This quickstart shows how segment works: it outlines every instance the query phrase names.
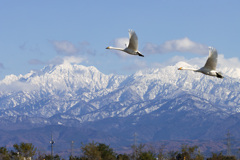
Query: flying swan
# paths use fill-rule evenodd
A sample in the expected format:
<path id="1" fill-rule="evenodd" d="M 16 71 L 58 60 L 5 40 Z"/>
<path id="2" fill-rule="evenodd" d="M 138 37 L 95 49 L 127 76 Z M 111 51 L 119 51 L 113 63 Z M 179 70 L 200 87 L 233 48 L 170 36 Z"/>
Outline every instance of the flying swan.
<path id="1" fill-rule="evenodd" d="M 218 78 L 225 78 L 223 77 L 221 72 L 216 71 L 217 61 L 218 54 L 216 49 L 212 47 L 209 47 L 209 56 L 206 62 L 205 66 L 199 69 L 187 68 L 181 67 L 177 69 L 180 70 L 191 70 L 195 72 L 199 72 L 205 74 L 205 75 L 214 76 Z"/>
<path id="2" fill-rule="evenodd" d="M 142 57 L 143 57 L 145 56 L 141 54 L 139 50 L 138 52 L 138 38 L 136 34 L 133 30 L 129 30 L 129 43 L 128 47 L 124 48 L 110 47 L 112 46 L 110 46 L 105 49 L 111 49 L 123 51 L 129 54 L 134 55 L 138 55 Z"/>

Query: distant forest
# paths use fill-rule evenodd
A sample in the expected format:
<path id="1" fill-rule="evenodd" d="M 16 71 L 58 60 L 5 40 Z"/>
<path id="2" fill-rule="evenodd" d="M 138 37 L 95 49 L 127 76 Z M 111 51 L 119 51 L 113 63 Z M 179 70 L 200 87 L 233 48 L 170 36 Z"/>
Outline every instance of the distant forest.
<path id="1" fill-rule="evenodd" d="M 41 153 L 32 143 L 23 143 L 13 145 L 11 150 L 5 147 L 0 147 L 0 159 L 3 160 L 68 160 L 66 159 L 73 160 L 206 160 L 204 159 L 211 160 L 236 160 L 240 158 L 232 155 L 224 155 L 222 152 L 218 153 L 212 153 L 210 157 L 205 157 L 200 151 L 197 146 L 182 145 L 180 151 L 173 151 L 165 152 L 163 151 L 164 147 L 154 148 L 153 146 L 144 144 L 134 145 L 131 146 L 132 150 L 131 153 L 123 153 L 119 154 L 114 151 L 110 146 L 103 143 L 98 143 L 93 141 L 87 144 L 82 144 L 80 153 L 77 152 L 78 156 L 74 156 L 70 154 L 68 158 L 62 158 L 57 154 L 54 155 L 52 151 L 50 154 Z"/>

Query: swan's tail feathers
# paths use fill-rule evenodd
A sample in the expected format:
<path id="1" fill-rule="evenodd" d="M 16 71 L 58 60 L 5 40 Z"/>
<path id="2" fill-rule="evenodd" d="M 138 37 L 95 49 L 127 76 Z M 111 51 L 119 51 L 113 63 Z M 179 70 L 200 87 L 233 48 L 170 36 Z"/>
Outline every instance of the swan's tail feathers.
<path id="1" fill-rule="evenodd" d="M 217 73 L 217 78 L 224 78 L 224 77 L 221 72 L 217 72 L 216 75 Z"/>
<path id="2" fill-rule="evenodd" d="M 137 52 L 139 56 L 144 57 L 144 55 L 143 55 L 139 52 Z"/>

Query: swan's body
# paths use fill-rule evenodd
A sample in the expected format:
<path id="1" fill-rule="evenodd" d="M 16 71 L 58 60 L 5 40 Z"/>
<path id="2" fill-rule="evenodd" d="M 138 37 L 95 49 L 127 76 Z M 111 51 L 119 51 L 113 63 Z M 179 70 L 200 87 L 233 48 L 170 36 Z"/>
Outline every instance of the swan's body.
<path id="1" fill-rule="evenodd" d="M 122 48 L 112 47 L 110 46 L 105 49 L 111 49 L 123 51 L 129 54 L 134 55 L 138 55 L 143 57 L 145 56 L 141 54 L 139 50 L 138 52 L 138 38 L 136 34 L 133 30 L 129 30 L 129 44 L 126 48 Z"/>
<path id="2" fill-rule="evenodd" d="M 216 71 L 217 61 L 218 54 L 216 49 L 215 49 L 211 47 L 209 47 L 209 56 L 206 62 L 205 66 L 199 69 L 187 68 L 181 67 L 177 69 L 180 70 L 191 70 L 195 72 L 199 72 L 205 74 L 205 75 L 214 76 L 218 78 L 224 78 L 221 73 L 221 72 Z"/>

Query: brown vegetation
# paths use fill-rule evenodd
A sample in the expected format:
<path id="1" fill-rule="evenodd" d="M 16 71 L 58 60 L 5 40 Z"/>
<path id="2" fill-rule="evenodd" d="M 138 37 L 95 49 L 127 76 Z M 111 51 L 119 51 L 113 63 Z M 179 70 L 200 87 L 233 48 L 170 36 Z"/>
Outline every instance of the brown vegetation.
<path id="1" fill-rule="evenodd" d="M 234 160 L 238 159 L 234 156 L 227 156 L 220 153 L 214 153 L 209 157 L 204 157 L 199 150 L 198 146 L 194 146 L 182 145 L 180 151 L 171 151 L 164 153 L 164 146 L 160 147 L 161 148 L 156 148 L 150 145 L 141 144 L 132 146 L 132 152 L 128 154 L 124 153 L 125 154 L 118 154 L 108 145 L 101 143 L 97 143 L 93 141 L 93 142 L 86 144 L 82 144 L 81 149 L 81 153 L 78 152 L 79 156 L 69 156 L 68 160 L 205 160 L 203 159 L 212 160 Z M 30 143 L 22 143 L 13 145 L 13 150 L 9 150 L 5 147 L 0 147 L 0 160 L 21 160 L 25 159 L 44 160 L 64 160 L 58 155 L 53 155 L 45 154 L 38 152 L 37 148 Z"/>

